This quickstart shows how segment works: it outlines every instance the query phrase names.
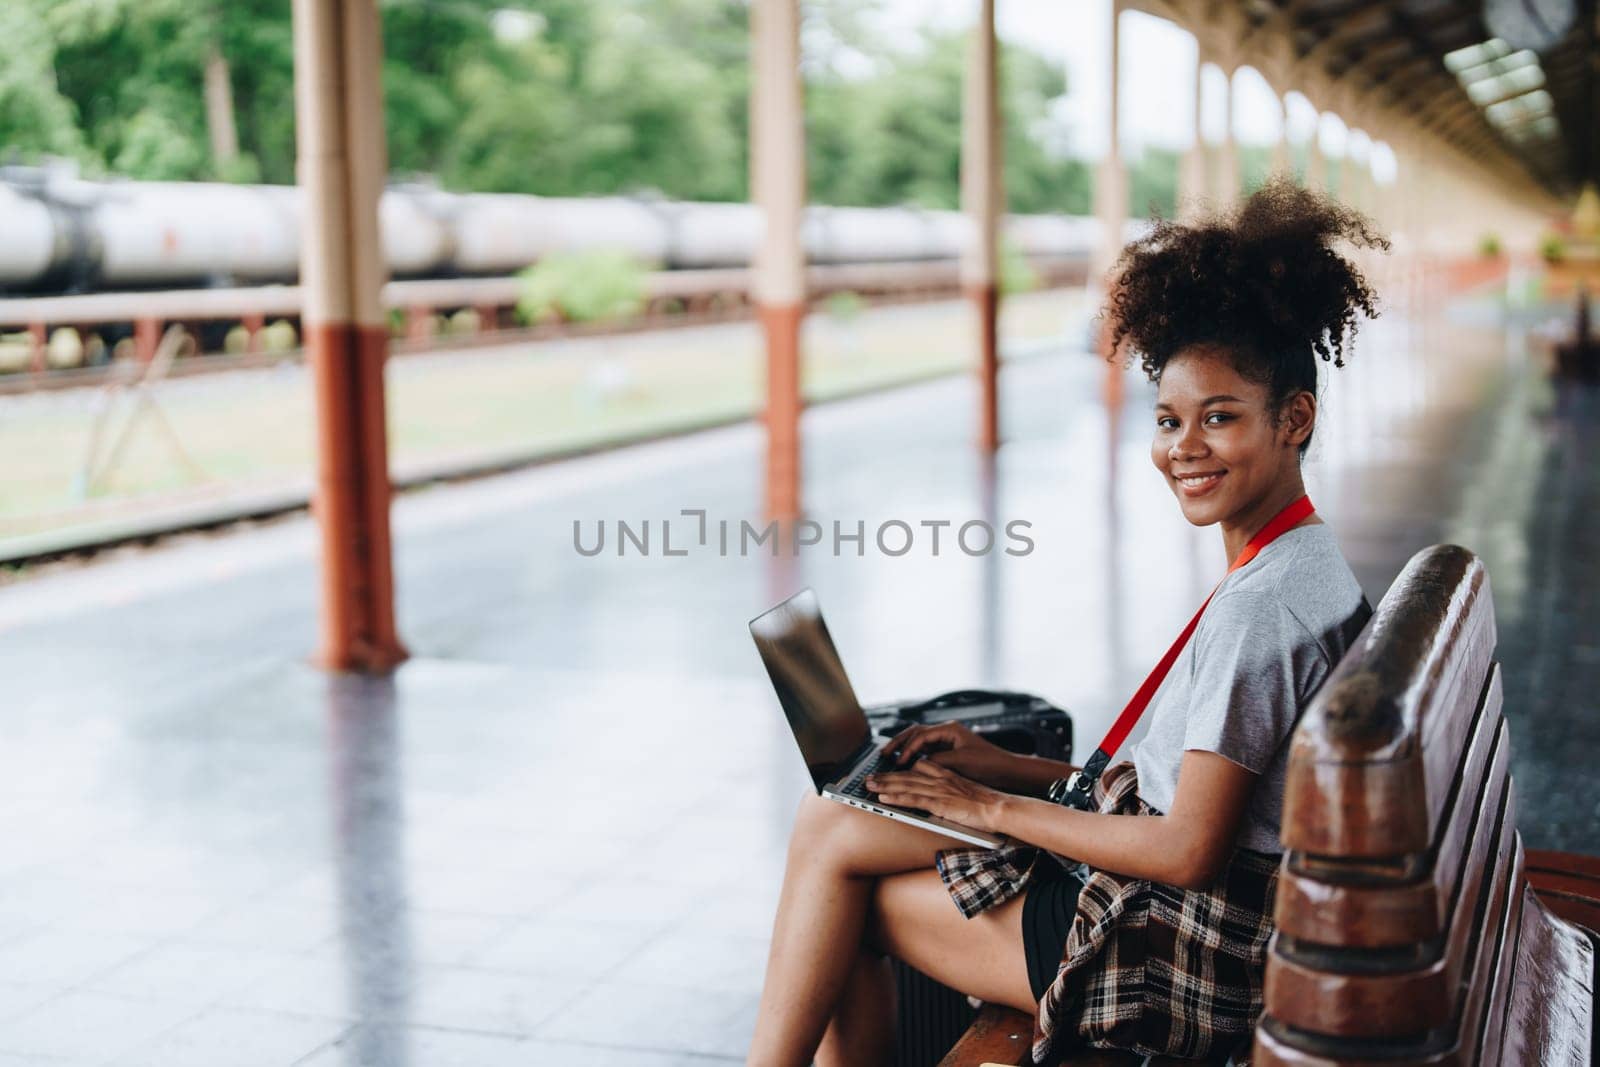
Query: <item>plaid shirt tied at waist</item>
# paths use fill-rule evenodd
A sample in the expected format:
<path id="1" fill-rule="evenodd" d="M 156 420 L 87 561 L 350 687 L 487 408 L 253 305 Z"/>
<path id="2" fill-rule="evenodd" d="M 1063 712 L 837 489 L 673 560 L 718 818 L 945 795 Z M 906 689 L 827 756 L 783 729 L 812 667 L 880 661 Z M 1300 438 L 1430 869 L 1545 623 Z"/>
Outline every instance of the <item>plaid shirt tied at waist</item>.
<path id="1" fill-rule="evenodd" d="M 1077 1046 L 1129 1049 L 1142 1054 L 1218 1060 L 1230 1054 L 1242 1065 L 1250 1050 L 1250 1037 L 1263 1005 L 1262 986 L 1280 856 L 1239 849 L 1213 887 L 1193 891 L 1090 869 L 1056 977 L 1037 1006 L 1032 1045 L 1033 1063 L 1046 1064 Z M 1039 863 L 1057 862 L 1045 850 L 1018 842 L 993 850 L 965 847 L 941 850 L 936 857 L 937 868 L 959 910 L 968 918 L 1021 894 Z M 1137 776 L 1131 763 L 1110 767 L 1094 788 L 1098 811 L 1104 814 L 1159 815 L 1137 795 Z"/>

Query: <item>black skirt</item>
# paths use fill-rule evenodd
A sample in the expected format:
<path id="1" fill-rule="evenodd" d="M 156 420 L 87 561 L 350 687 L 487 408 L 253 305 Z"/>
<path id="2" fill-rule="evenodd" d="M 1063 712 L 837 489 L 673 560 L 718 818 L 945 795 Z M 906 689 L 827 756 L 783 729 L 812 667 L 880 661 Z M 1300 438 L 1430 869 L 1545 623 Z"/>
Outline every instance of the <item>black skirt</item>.
<path id="1" fill-rule="evenodd" d="M 1025 891 L 1022 913 L 1022 931 L 1029 982 L 1035 1001 L 1040 1000 L 1056 978 L 1083 884 L 1074 871 L 1070 871 L 1047 853 L 1041 853 L 1036 862 L 1033 875 Z"/>

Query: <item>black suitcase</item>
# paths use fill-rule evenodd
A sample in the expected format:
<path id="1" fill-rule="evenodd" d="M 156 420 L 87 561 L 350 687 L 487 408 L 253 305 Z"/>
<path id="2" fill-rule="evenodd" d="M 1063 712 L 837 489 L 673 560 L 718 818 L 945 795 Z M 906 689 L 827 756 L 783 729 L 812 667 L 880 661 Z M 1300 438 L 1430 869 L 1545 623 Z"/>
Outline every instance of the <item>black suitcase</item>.
<path id="1" fill-rule="evenodd" d="M 1067 712 L 1032 694 L 1003 691 L 969 689 L 948 692 L 926 700 L 875 705 L 865 709 L 870 724 L 878 736 L 889 736 L 914 723 L 963 722 L 976 733 L 1010 751 L 1070 761 L 1073 745 L 1072 720 Z"/>
<path id="2" fill-rule="evenodd" d="M 981 690 L 957 690 L 923 701 L 877 705 L 864 709 L 876 735 L 891 736 L 913 723 L 960 721 L 985 738 L 1011 751 L 1070 762 L 1073 745 L 1072 720 L 1067 712 L 1032 694 Z M 934 1067 L 971 1024 L 977 1014 L 964 995 L 932 979 L 898 960 L 891 960 L 898 1000 L 897 1037 L 897 1067 Z"/>

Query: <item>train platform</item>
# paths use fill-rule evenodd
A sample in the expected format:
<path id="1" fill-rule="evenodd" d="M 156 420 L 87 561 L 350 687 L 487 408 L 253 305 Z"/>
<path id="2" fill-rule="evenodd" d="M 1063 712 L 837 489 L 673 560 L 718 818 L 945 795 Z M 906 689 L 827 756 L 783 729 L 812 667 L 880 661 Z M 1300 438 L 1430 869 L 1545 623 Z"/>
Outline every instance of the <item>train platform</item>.
<path id="1" fill-rule="evenodd" d="M 1150 391 L 1130 374 L 1121 404 L 1107 408 L 1103 368 L 1081 350 L 1011 362 L 1001 376 L 1004 445 L 991 463 L 975 453 L 975 384 L 960 376 L 834 402 L 806 414 L 805 500 L 825 539 L 793 556 L 719 541 L 720 522 L 758 526 L 764 441 L 756 424 L 740 424 L 401 496 L 394 507 L 399 625 L 413 657 L 388 680 L 328 675 L 309 666 L 316 617 L 315 530 L 305 517 L 189 537 L 43 570 L 0 587 L 0 770 L 8 786 L 0 806 L 0 1064 L 370 1067 L 571 1063 L 648 1067 L 741 1061 L 754 1017 L 788 829 L 807 780 L 746 630 L 746 620 L 805 584 L 815 587 L 859 697 L 870 702 L 980 684 L 1035 691 L 1074 711 L 1081 755 L 1227 566 L 1217 531 L 1190 529 L 1149 464 Z M 1374 603 L 1414 551 L 1448 539 L 1482 554 L 1493 583 L 1523 825 L 1529 846 L 1600 852 L 1600 785 L 1587 770 L 1600 746 L 1599 572 L 1586 525 L 1600 501 L 1600 406 L 1592 394 L 1554 391 L 1528 338 L 1534 317 L 1478 302 L 1426 326 L 1387 316 L 1363 333 L 1349 367 L 1333 372 L 1308 465 L 1309 490 Z M 952 537 L 964 523 L 1024 523 L 1031 551 L 967 553 Z M 617 540 L 617 522 L 651 530 L 648 552 Z M 834 523 L 864 541 L 832 545 Z M 947 522 L 937 551 L 924 523 Z"/>

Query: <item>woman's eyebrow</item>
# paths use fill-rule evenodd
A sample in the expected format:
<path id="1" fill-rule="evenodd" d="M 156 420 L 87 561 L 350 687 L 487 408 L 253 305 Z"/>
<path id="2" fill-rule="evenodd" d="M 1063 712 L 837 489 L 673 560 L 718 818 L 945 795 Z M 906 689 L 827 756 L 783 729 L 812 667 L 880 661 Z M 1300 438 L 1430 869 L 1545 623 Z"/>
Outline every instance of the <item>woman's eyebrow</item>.
<path id="1" fill-rule="evenodd" d="M 1204 406 L 1218 402 L 1244 402 L 1239 398 L 1226 394 L 1221 394 L 1208 397 L 1200 401 L 1200 406 Z M 1171 411 L 1176 410 L 1171 404 L 1164 402 L 1158 402 L 1154 405 L 1156 410 L 1166 410 Z"/>

